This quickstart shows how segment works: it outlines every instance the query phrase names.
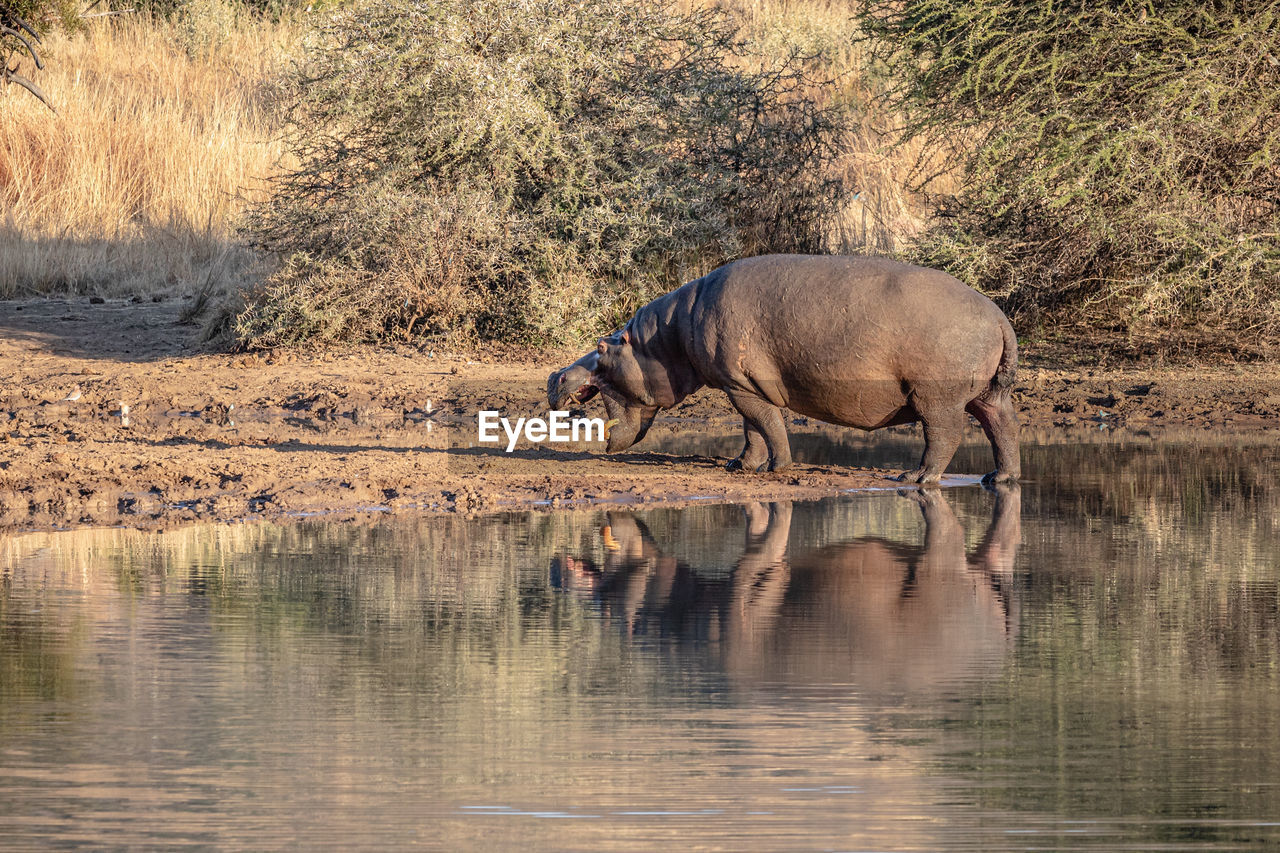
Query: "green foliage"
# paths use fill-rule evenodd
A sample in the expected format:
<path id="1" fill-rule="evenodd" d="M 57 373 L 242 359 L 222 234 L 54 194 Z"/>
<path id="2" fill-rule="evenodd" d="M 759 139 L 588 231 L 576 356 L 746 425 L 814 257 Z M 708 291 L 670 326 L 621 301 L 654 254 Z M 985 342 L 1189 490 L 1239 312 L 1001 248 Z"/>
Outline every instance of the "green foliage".
<path id="1" fill-rule="evenodd" d="M 237 8 L 224 0 L 184 0 L 175 9 L 170 19 L 173 24 L 173 32 L 177 42 L 192 59 L 215 54 L 222 50 L 236 26 Z"/>
<path id="2" fill-rule="evenodd" d="M 311 39 L 292 85 L 291 144 L 301 166 L 280 180 L 274 200 L 255 211 L 248 226 L 257 243 L 288 259 L 234 323 L 241 345 L 266 346 L 460 331 L 530 341 L 569 341 L 609 328 L 653 296 L 733 256 L 765 250 L 820 249 L 820 224 L 839 187 L 819 177 L 835 155 L 842 112 L 814 96 L 813 59 L 795 50 L 767 59 L 749 55 L 728 17 L 715 10 L 683 12 L 664 0 L 505 0 L 477 5 L 461 0 L 370 2 L 334 15 Z"/>
<path id="3" fill-rule="evenodd" d="M 0 16 L 5 17 L 15 16 L 23 20 L 42 37 L 58 25 L 69 30 L 76 30 L 81 24 L 80 4 L 73 0 L 3 0 L 0 4 Z"/>
<path id="4" fill-rule="evenodd" d="M 1008 0 L 866 0 L 860 16 L 887 74 L 898 82 L 892 96 L 911 118 L 906 137 L 926 141 L 925 168 L 950 156 L 963 166 L 962 187 L 939 201 L 940 222 L 915 247 L 918 261 L 947 268 L 965 280 L 998 295 L 1016 315 L 1083 316 L 1094 321 L 1174 327 L 1197 324 L 1223 329 L 1280 332 L 1280 2 L 1143 2 L 1061 3 Z"/>

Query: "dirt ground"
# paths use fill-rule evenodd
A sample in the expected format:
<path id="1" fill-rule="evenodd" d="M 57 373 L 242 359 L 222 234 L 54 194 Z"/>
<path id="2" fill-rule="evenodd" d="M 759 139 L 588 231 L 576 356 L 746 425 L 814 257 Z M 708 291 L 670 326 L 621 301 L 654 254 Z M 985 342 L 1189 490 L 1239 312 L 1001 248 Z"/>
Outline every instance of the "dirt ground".
<path id="1" fill-rule="evenodd" d="M 701 501 L 823 497 L 843 490 L 896 487 L 887 471 L 799 464 L 777 475 L 732 475 L 720 469 L 724 459 L 668 455 L 642 449 L 607 457 L 592 445 L 521 445 L 512 453 L 476 442 L 478 410 L 491 408 L 511 417 L 545 415 L 545 377 L 576 354 L 451 353 L 405 346 L 321 353 L 226 354 L 201 351 L 196 327 L 178 324 L 180 304 L 113 301 L 94 305 L 84 298 L 0 303 L 0 528 L 27 529 L 110 524 L 157 527 L 192 521 L 381 512 L 467 512 L 599 502 Z M 1024 351 L 1016 396 L 1025 428 L 1081 435 L 1119 431 L 1206 430 L 1214 433 L 1275 430 L 1280 423 L 1280 364 L 1220 364 L 1210 367 L 1056 366 L 1029 346 Z M 735 434 L 740 423 L 722 393 L 705 390 L 661 417 L 653 433 Z"/>

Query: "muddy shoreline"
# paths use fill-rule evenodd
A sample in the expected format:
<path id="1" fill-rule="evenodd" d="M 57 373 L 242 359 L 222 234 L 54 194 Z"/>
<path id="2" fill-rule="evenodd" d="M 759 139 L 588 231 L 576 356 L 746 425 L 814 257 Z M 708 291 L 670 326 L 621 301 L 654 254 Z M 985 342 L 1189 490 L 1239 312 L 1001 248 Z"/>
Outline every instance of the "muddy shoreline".
<path id="1" fill-rule="evenodd" d="M 850 490 L 896 488 L 892 471 L 800 464 L 781 474 L 732 476 L 721 470 L 722 458 L 655 451 L 694 436 L 736 434 L 740 422 L 721 393 L 705 390 L 659 418 L 652 437 L 629 453 L 606 457 L 591 445 L 521 445 L 514 453 L 476 444 L 476 413 L 487 408 L 513 417 L 545 414 L 544 385 L 547 372 L 573 359 L 574 353 L 449 352 L 404 346 L 317 353 L 230 354 L 202 352 L 195 327 L 178 324 L 179 304 L 111 302 L 99 305 L 75 299 L 0 303 L 0 529 L 43 529 L 91 525 L 161 527 L 194 521 L 402 512 L 474 512 L 601 503 L 702 502 L 816 498 Z M 1056 364 L 1026 346 L 1015 394 L 1028 441 L 1088 441 L 1169 437 L 1187 441 L 1280 440 L 1280 366 L 1264 363 L 1152 368 L 1134 364 L 1106 368 Z M 797 417 L 792 432 L 824 429 Z M 955 476 L 954 484 L 973 483 L 973 477 Z"/>

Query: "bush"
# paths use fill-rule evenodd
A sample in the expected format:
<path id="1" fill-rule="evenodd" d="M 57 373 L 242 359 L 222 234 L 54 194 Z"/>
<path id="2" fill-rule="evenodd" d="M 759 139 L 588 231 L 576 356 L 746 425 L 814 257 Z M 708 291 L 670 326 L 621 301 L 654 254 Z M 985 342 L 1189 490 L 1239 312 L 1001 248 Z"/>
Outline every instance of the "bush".
<path id="1" fill-rule="evenodd" d="M 225 51 L 226 45 L 236 28 L 237 8 L 226 0 L 184 0 L 170 17 L 178 46 L 193 60 L 201 60 Z"/>
<path id="2" fill-rule="evenodd" d="M 892 97 L 912 118 L 907 133 L 934 159 L 956 157 L 965 174 L 960 191 L 938 200 L 939 222 L 915 247 L 917 261 L 943 267 L 1001 298 L 1010 311 L 1030 318 L 1079 316 L 1096 322 L 1173 327 L 1201 324 L 1222 329 L 1280 332 L 1280 4 L 1273 2 L 1118 2 L 1075 4 L 989 0 L 869 0 L 861 9 L 861 20 L 896 86 Z"/>
<path id="3" fill-rule="evenodd" d="M 184 26 L 213 31 L 215 35 L 233 24 L 236 17 L 248 18 L 280 23 L 307 11 L 342 0 L 113 0 L 113 4 L 123 10 L 127 9 L 149 18 L 171 22 Z M 224 9 L 212 8 L 220 3 Z M 191 23 L 185 19 L 195 19 Z"/>
<path id="4" fill-rule="evenodd" d="M 750 56 L 727 18 L 717 10 L 678 12 L 673 4 L 648 0 L 504 0 L 478 5 L 462 0 L 371 2 L 337 14 L 312 37 L 291 87 L 296 93 L 289 139 L 301 165 L 278 182 L 274 199 L 256 210 L 247 227 L 256 242 L 287 259 L 234 322 L 242 346 L 279 346 L 304 341 L 369 341 L 385 337 L 461 331 L 527 341 L 569 341 L 609 328 L 653 296 L 729 258 L 762 250 L 820 250 L 822 221 L 840 187 L 820 177 L 836 152 L 842 112 L 813 95 L 813 59 L 794 50 L 771 60 Z"/>

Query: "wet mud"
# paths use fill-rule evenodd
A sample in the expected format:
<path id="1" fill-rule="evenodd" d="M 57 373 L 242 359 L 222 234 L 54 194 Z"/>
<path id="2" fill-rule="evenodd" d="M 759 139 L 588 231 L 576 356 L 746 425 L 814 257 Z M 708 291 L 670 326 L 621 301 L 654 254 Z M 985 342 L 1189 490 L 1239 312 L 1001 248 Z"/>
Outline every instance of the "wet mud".
<path id="1" fill-rule="evenodd" d="M 443 351 L 429 345 L 369 348 L 313 353 L 228 354 L 202 351 L 196 327 L 179 323 L 179 305 L 81 300 L 0 302 L 0 527 L 27 529 L 113 524 L 156 528 L 188 521 L 412 511 L 474 513 L 514 507 L 805 499 L 859 489 L 896 488 L 893 470 L 799 463 L 784 473 L 733 476 L 721 468 L 726 459 L 699 452 L 704 438 L 738 433 L 741 424 L 722 393 L 704 390 L 660 417 L 650 438 L 630 452 L 605 457 L 598 444 L 520 444 L 513 453 L 477 442 L 477 415 L 485 409 L 511 417 L 546 416 L 545 376 L 576 357 L 575 352 Z M 1112 435 L 1154 435 L 1171 430 L 1215 441 L 1239 434 L 1263 435 L 1280 425 L 1280 368 L 1274 365 L 1062 367 L 1038 358 L 1032 345 L 1026 348 L 1014 396 L 1027 434 L 1084 442 Z M 793 435 L 824 428 L 820 423 L 792 418 Z M 973 483 L 978 469 L 948 477 L 949 484 Z"/>

